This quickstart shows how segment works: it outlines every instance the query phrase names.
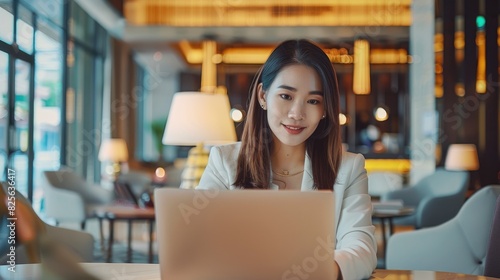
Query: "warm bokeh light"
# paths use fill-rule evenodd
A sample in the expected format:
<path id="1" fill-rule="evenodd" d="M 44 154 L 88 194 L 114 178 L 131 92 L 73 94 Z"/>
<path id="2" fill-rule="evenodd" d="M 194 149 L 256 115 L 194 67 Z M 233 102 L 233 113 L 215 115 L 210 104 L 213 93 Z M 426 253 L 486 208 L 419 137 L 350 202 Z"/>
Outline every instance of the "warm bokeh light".
<path id="1" fill-rule="evenodd" d="M 339 121 L 340 125 L 346 125 L 347 123 L 347 116 L 345 114 L 341 113 L 339 115 Z"/>
<path id="2" fill-rule="evenodd" d="M 165 177 L 166 173 L 165 169 L 161 167 L 157 167 L 159 168 L 156 168 L 155 173 L 156 178 L 159 178 L 160 179 Z"/>
<path id="3" fill-rule="evenodd" d="M 375 111 L 375 119 L 378 121 L 386 121 L 388 118 L 388 114 L 386 110 L 382 107 L 378 107 Z"/>
<path id="4" fill-rule="evenodd" d="M 461 97 L 465 96 L 465 88 L 463 83 L 457 83 L 455 86 L 455 93 L 456 95 Z"/>
<path id="5" fill-rule="evenodd" d="M 232 108 L 230 113 L 231 115 L 232 120 L 235 122 L 239 122 L 243 121 L 244 116 L 244 112 L 243 114 L 242 110 L 236 108 Z"/>

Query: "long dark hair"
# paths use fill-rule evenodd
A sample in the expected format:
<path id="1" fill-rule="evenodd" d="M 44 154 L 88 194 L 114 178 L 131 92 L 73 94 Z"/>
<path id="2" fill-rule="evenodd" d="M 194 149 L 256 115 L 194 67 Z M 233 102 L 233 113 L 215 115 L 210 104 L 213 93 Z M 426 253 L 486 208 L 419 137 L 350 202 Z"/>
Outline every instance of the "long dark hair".
<path id="1" fill-rule="evenodd" d="M 339 92 L 336 74 L 328 57 L 322 49 L 310 41 L 302 39 L 284 41 L 275 48 L 265 63 L 256 74 L 251 85 L 248 108 L 248 113 L 242 136 L 240 152 L 238 158 L 236 179 L 233 185 L 244 188 L 268 188 L 270 184 L 270 151 L 272 143 L 272 133 L 269 127 L 266 112 L 260 108 L 258 97 L 258 86 L 261 82 L 263 91 L 267 91 L 277 75 L 284 67 L 295 64 L 305 65 L 314 69 L 321 79 L 326 117 L 322 119 L 314 132 L 306 141 L 306 150 L 311 159 L 314 184 L 315 189 L 332 190 L 337 177 L 342 155 L 342 147 L 339 120 Z"/>

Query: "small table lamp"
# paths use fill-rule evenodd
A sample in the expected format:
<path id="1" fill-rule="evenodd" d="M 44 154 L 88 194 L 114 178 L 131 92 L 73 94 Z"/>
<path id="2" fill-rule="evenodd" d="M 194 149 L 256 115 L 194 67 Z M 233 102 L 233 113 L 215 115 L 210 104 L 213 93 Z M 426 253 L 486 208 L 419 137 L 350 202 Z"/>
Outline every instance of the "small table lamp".
<path id="1" fill-rule="evenodd" d="M 445 169 L 449 170 L 460 171 L 475 171 L 479 169 L 479 163 L 477 150 L 475 144 L 451 144 L 448 149 L 447 155 L 445 163 Z M 476 183 L 478 183 L 475 178 L 471 178 L 472 189 L 476 189 Z M 475 177 L 473 173 L 471 177 Z"/>
<path id="2" fill-rule="evenodd" d="M 189 153 L 185 168 L 182 174 L 182 179 L 181 188 L 193 188 L 197 186 L 203 172 L 208 162 L 208 151 L 204 148 L 204 144 L 213 145 L 234 142 L 236 141 L 236 134 L 234 125 L 230 118 L 230 108 L 228 96 L 225 94 L 213 94 L 197 92 L 179 92 L 174 95 L 167 121 L 162 143 L 166 145 L 195 146 Z"/>
<path id="3" fill-rule="evenodd" d="M 108 164 L 105 169 L 107 174 L 111 176 L 115 181 L 121 172 L 121 163 L 128 161 L 128 151 L 126 142 L 122 139 L 116 138 L 104 140 L 100 148 L 98 157 L 101 162 L 107 162 Z"/>

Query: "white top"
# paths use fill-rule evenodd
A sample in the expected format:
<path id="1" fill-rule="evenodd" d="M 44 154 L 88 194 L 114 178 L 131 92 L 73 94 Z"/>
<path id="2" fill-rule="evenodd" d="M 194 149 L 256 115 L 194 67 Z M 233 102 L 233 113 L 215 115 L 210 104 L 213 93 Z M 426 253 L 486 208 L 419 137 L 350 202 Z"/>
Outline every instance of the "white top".
<path id="1" fill-rule="evenodd" d="M 377 245 L 374 233 L 375 228 L 372 224 L 372 210 L 371 199 L 368 193 L 367 175 L 364 167 L 365 161 L 363 155 L 344 152 L 342 156 L 342 161 L 337 179 L 334 185 L 335 202 L 336 245 L 335 258 L 345 279 L 360 279 L 367 278 L 371 275 L 377 264 L 376 251 Z M 223 189 L 237 189 L 233 184 L 236 178 L 237 160 L 240 150 L 241 142 L 227 145 L 216 146 L 211 149 L 208 164 L 197 188 L 202 189 L 218 188 Z M 306 154 L 304 165 L 304 171 L 301 188 L 302 191 L 313 191 L 313 178 L 310 158 Z M 271 184 L 270 189 L 278 189 L 277 185 Z"/>

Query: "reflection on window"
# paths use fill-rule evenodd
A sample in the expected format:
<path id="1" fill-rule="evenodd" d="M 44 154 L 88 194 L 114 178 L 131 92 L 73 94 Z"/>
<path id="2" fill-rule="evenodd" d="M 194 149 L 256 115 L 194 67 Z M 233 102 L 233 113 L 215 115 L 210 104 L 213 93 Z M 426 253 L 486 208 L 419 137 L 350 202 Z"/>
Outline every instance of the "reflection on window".
<path id="1" fill-rule="evenodd" d="M 20 49 L 30 54 L 33 53 L 33 40 L 34 30 L 32 26 L 32 13 L 25 8 L 21 4 L 19 7 L 19 17 L 17 20 L 17 42 Z"/>
<path id="2" fill-rule="evenodd" d="M 27 152 L 28 140 L 29 111 L 29 101 L 30 79 L 31 65 L 21 60 L 16 60 L 15 66 L 16 64 L 15 99 L 14 116 L 16 132 L 15 137 L 12 148 L 23 152 Z"/>
<path id="3" fill-rule="evenodd" d="M 88 43 L 94 43 L 96 39 L 94 39 L 97 25 L 95 21 L 77 4 L 73 1 L 71 1 L 70 15 L 69 22 L 69 29 L 70 35 L 79 40 L 84 44 L 89 44 L 88 47 L 94 47 L 94 45 Z"/>
<path id="4" fill-rule="evenodd" d="M 37 18 L 43 17 L 48 19 L 56 24 L 56 25 L 61 26 L 63 25 L 63 5 L 67 2 L 72 2 L 74 1 L 52 0 L 20 0 L 21 4 L 27 7 L 31 10 L 36 12 L 39 17 Z M 1 2 L 6 0 L 0 0 Z"/>
<path id="5" fill-rule="evenodd" d="M 34 155 L 34 181 L 41 179 L 44 170 L 55 170 L 60 167 L 61 131 L 62 80 L 62 68 L 63 64 L 62 45 L 62 30 L 54 26 L 52 26 L 46 21 L 38 19 L 37 24 L 38 29 L 35 34 L 36 53 L 35 58 L 35 80 L 34 125 L 33 143 Z M 36 184 L 34 184 L 33 198 L 35 209 L 44 210 L 41 203 L 43 196 L 43 188 Z"/>
<path id="6" fill-rule="evenodd" d="M 11 165 L 16 171 L 16 185 L 18 186 L 18 190 L 26 196 L 28 196 L 28 180 L 28 157 L 26 153 L 28 148 L 29 128 L 29 100 L 31 69 L 31 64 L 21 60 L 16 60 L 15 65 L 16 70 L 15 79 L 14 116 L 15 123 L 14 124 L 15 132 L 12 140 L 11 147 L 16 153 L 13 158 L 11 156 Z"/>
<path id="7" fill-rule="evenodd" d="M 0 52 L 0 180 L 5 180 L 4 176 L 4 172 L 6 163 L 6 138 L 8 119 L 8 54 L 6 53 Z"/>
<path id="8" fill-rule="evenodd" d="M 42 166 L 46 166 L 52 169 L 57 168 L 59 164 L 60 135 L 61 115 L 62 72 L 61 51 L 61 44 L 40 31 L 36 31 L 36 40 L 37 50 L 35 60 L 35 91 L 34 126 L 35 130 L 34 135 L 34 141 L 35 155 L 40 162 L 36 162 Z"/>
<path id="9" fill-rule="evenodd" d="M 12 12 L 11 13 L 12 7 L 10 3 L 0 3 L 0 17 L 2 26 L 0 29 L 0 40 L 10 44 L 13 42 L 13 29 L 14 31 L 13 24 L 14 18 Z"/>

